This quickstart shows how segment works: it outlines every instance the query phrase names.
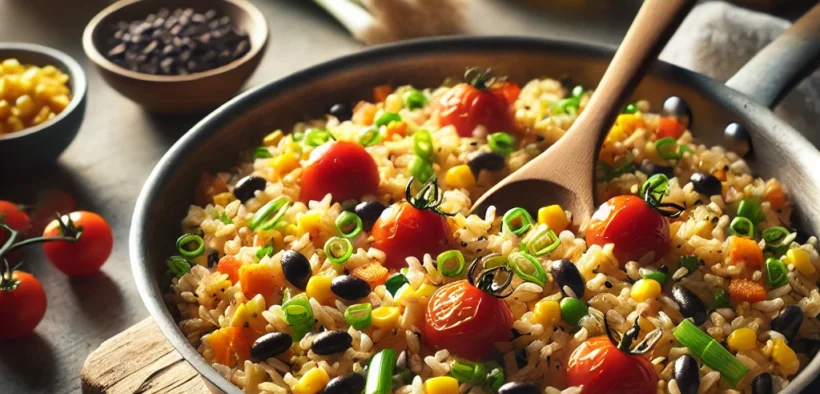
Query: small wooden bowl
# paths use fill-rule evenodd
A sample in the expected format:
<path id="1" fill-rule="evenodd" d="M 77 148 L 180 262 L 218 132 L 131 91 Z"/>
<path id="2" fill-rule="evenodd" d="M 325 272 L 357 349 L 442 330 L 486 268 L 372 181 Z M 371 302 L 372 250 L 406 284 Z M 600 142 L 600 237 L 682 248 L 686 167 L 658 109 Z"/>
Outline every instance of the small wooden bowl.
<path id="1" fill-rule="evenodd" d="M 242 0 L 127 0 L 117 2 L 104 9 L 89 22 L 83 34 L 83 46 L 86 54 L 97 67 L 104 78 L 115 90 L 152 112 L 159 113 L 184 113 L 204 111 L 214 109 L 234 96 L 258 66 L 267 43 L 268 33 L 267 22 L 259 10 L 248 1 Z M 113 33 L 113 27 L 117 22 L 140 20 L 162 8 L 173 10 L 179 8 L 191 8 L 196 12 L 203 13 L 213 8 L 220 16 L 228 15 L 238 28 L 249 35 L 251 48 L 244 56 L 230 63 L 215 69 L 183 76 L 162 76 L 135 72 L 124 68 L 108 60 L 103 54 L 111 49 L 108 41 Z"/>

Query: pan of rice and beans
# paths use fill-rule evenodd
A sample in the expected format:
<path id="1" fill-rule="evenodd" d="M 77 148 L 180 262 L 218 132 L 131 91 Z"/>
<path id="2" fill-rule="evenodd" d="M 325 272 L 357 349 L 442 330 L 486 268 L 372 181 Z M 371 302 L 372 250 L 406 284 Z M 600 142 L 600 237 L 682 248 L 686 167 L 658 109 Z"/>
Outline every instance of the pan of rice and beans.
<path id="1" fill-rule="evenodd" d="M 806 217 L 798 191 L 817 191 L 819 184 L 804 164 L 817 161 L 817 151 L 763 107 L 704 77 L 659 63 L 615 121 L 602 146 L 596 176 L 597 211 L 583 223 L 544 195 L 544 207 L 469 214 L 472 200 L 556 142 L 584 109 L 611 52 L 603 49 L 534 39 L 458 38 L 385 47 L 331 62 L 246 93 L 207 118 L 171 150 L 148 181 L 137 205 L 132 241 L 136 279 L 157 321 L 175 345 L 217 390 L 251 393 L 424 393 L 428 394 L 487 393 L 775 393 L 805 386 L 817 373 L 817 365 L 808 367 L 820 344 L 820 258 L 817 249 L 818 216 Z M 730 150 L 721 146 L 725 128 L 733 138 Z"/>

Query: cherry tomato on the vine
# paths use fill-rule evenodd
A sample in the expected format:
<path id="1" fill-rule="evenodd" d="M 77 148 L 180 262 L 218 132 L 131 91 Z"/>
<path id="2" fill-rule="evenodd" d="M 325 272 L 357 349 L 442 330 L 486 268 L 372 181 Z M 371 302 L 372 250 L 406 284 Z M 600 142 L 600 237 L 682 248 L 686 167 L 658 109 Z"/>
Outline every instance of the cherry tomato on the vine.
<path id="1" fill-rule="evenodd" d="M 104 219 L 95 213 L 84 211 L 79 211 L 60 217 L 64 224 L 70 227 L 72 226 L 82 234 L 77 242 L 59 241 L 48 242 L 43 245 L 47 257 L 55 267 L 69 276 L 85 276 L 97 273 L 110 255 L 113 247 L 113 235 L 110 227 Z M 63 228 L 58 221 L 54 220 L 44 229 L 43 237 L 75 236 L 77 234 L 64 234 Z"/>
<path id="2" fill-rule="evenodd" d="M 0 316 L 3 316 L 3 321 L 0 325 L 0 342 L 17 339 L 29 334 L 34 330 L 45 314 L 47 306 L 46 295 L 39 281 L 30 274 L 20 271 L 15 271 L 9 276 L 7 272 L 0 280 Z"/>
<path id="3" fill-rule="evenodd" d="M 452 88 L 440 99 L 436 114 L 441 126 L 453 125 L 461 137 L 472 137 L 473 130 L 479 125 L 483 125 L 492 133 L 512 128 L 513 124 L 512 107 L 521 90 L 517 84 L 510 82 L 501 82 L 485 88 L 479 88 L 467 83 L 462 83 Z"/>
<path id="4" fill-rule="evenodd" d="M 0 200 L 0 223 L 4 223 L 12 229 L 20 233 L 17 239 L 18 242 L 24 237 L 30 225 L 30 220 L 28 215 L 22 210 L 20 206 L 11 202 Z M 6 256 L 10 262 L 14 263 L 21 259 L 23 252 L 22 250 L 15 250 Z M 0 246 L 4 245 L 9 236 L 8 232 L 4 229 L 0 227 Z M 0 265 L 2 265 L 3 261 L 0 261 Z"/>
<path id="5" fill-rule="evenodd" d="M 445 349 L 458 356 L 474 361 L 485 360 L 492 356 L 494 352 L 493 343 L 508 341 L 512 338 L 512 315 L 505 301 L 479 289 L 466 280 L 461 280 L 441 287 L 430 297 L 425 315 L 424 340 L 432 347 Z"/>
<path id="6" fill-rule="evenodd" d="M 374 240 L 373 247 L 382 251 L 386 254 L 385 266 L 390 269 L 397 270 L 407 266 L 405 258 L 413 256 L 421 260 L 425 254 L 430 254 L 435 258 L 438 254 L 446 250 L 452 239 L 451 231 L 445 218 L 432 210 L 416 208 L 405 200 L 391 206 L 384 210 L 373 226 L 371 234 Z"/>
<path id="7" fill-rule="evenodd" d="M 614 254 L 621 266 L 631 260 L 637 260 L 650 252 L 655 252 L 655 259 L 659 258 L 668 252 L 670 243 L 669 227 L 665 218 L 639 197 L 631 195 L 624 195 L 611 198 L 599 207 L 592 217 L 586 232 L 586 240 L 589 245 L 598 245 L 603 246 L 609 243 L 614 243 Z"/>
<path id="8" fill-rule="evenodd" d="M 569 359 L 567 373 L 567 382 L 569 386 L 582 386 L 582 394 L 656 394 L 659 377 L 650 361 L 643 356 L 630 354 L 615 347 L 607 336 L 599 336 L 588 339 L 573 351 Z"/>
<path id="9" fill-rule="evenodd" d="M 350 142 L 334 141 L 318 147 L 311 154 L 309 163 L 302 173 L 301 188 L 301 200 L 306 203 L 311 200 L 319 201 L 328 194 L 332 194 L 333 200 L 339 202 L 352 199 L 359 200 L 363 195 L 375 194 L 380 182 L 380 178 L 377 165 L 371 155 L 361 146 Z"/>

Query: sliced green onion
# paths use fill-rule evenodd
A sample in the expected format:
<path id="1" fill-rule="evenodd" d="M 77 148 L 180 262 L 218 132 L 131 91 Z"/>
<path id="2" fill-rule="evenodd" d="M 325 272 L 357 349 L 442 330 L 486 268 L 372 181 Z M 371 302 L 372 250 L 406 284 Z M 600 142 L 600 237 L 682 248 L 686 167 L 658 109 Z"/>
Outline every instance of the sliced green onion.
<path id="1" fill-rule="evenodd" d="M 405 107 L 412 110 L 417 109 L 423 108 L 427 101 L 427 99 L 423 92 L 417 89 L 412 89 L 404 93 L 403 98 L 403 102 Z"/>
<path id="2" fill-rule="evenodd" d="M 667 176 L 659 173 L 651 176 L 642 184 L 639 197 L 643 199 L 645 196 L 647 190 L 652 190 L 651 194 L 654 199 L 660 201 L 663 197 L 669 193 L 669 181 Z"/>
<path id="3" fill-rule="evenodd" d="M 713 303 L 712 308 L 714 309 L 731 307 L 731 303 L 729 295 L 725 291 L 721 289 L 713 294 Z"/>
<path id="4" fill-rule="evenodd" d="M 542 287 L 546 286 L 547 275 L 540 262 L 532 256 L 519 252 L 513 252 L 507 258 L 510 269 L 523 280 L 535 283 Z"/>
<path id="5" fill-rule="evenodd" d="M 303 140 L 305 136 L 305 133 L 299 131 L 291 133 L 293 141 L 298 142 Z"/>
<path id="6" fill-rule="evenodd" d="M 166 263 L 170 272 L 174 274 L 178 278 L 190 272 L 191 266 L 189 262 L 184 258 L 180 256 L 172 256 L 166 260 Z"/>
<path id="7" fill-rule="evenodd" d="M 746 218 L 750 220 L 754 225 L 765 219 L 764 215 L 761 208 L 760 202 L 753 198 L 746 198 L 739 203 L 737 212 L 737 216 Z"/>
<path id="8" fill-rule="evenodd" d="M 507 258 L 500 254 L 493 254 L 483 257 L 481 261 L 483 269 L 486 270 L 500 266 L 507 266 Z"/>
<path id="9" fill-rule="evenodd" d="M 744 217 L 738 216 L 733 219 L 729 226 L 730 234 L 734 234 L 734 235 L 754 238 L 755 234 L 755 225 L 748 219 Z"/>
<path id="10" fill-rule="evenodd" d="M 797 233 L 795 232 L 789 232 L 789 230 L 780 226 L 776 226 L 774 227 L 770 227 L 763 231 L 762 237 L 766 242 L 765 251 L 771 253 L 776 257 L 779 257 L 786 253 L 792 242 L 796 239 Z"/>
<path id="11" fill-rule="evenodd" d="M 349 239 L 337 237 L 332 237 L 324 244 L 324 251 L 330 261 L 334 264 L 343 264 L 353 255 L 353 246 Z"/>
<path id="12" fill-rule="evenodd" d="M 232 222 L 227 216 L 225 213 L 223 213 L 217 218 L 224 224 L 231 224 Z"/>
<path id="13" fill-rule="evenodd" d="M 487 372 L 487 367 L 482 363 L 478 363 L 460 359 L 456 359 L 451 366 L 451 369 L 449 375 L 457 380 L 461 383 L 470 383 L 474 385 L 481 385 L 487 382 L 488 373 Z"/>
<path id="14" fill-rule="evenodd" d="M 392 349 L 384 349 L 372 357 L 367 372 L 364 394 L 390 394 L 392 389 L 392 380 L 393 372 L 396 360 L 395 357 L 395 351 Z"/>
<path id="15" fill-rule="evenodd" d="M 362 230 L 363 224 L 361 218 L 353 212 L 347 211 L 343 211 L 337 218 L 335 222 L 336 229 L 339 235 L 344 238 L 355 238 Z"/>
<path id="16" fill-rule="evenodd" d="M 393 375 L 391 380 L 393 387 L 400 387 L 408 384 L 411 382 L 414 375 L 412 371 L 408 368 L 404 368 L 398 373 Z"/>
<path id="17" fill-rule="evenodd" d="M 638 108 L 636 104 L 634 103 L 629 103 L 624 109 L 622 113 L 625 114 L 633 114 L 637 112 L 638 110 Z"/>
<path id="18" fill-rule="evenodd" d="M 345 320 L 349 325 L 358 330 L 361 330 L 367 327 L 371 324 L 372 306 L 370 303 L 364 303 L 362 304 L 358 304 L 352 305 L 345 310 L 344 315 Z"/>
<path id="19" fill-rule="evenodd" d="M 413 135 L 413 144 L 414 152 L 417 156 L 422 158 L 430 162 L 434 161 L 433 142 L 430 132 L 425 129 L 418 129 Z"/>
<path id="20" fill-rule="evenodd" d="M 641 278 L 654 280 L 663 285 L 667 278 L 666 274 L 657 270 L 648 268 L 640 268 L 639 271 Z"/>
<path id="21" fill-rule="evenodd" d="M 271 154 L 266 146 L 260 146 L 255 148 L 252 155 L 254 159 L 257 159 L 272 158 L 272 154 Z"/>
<path id="22" fill-rule="evenodd" d="M 583 85 L 576 85 L 571 91 L 571 97 L 575 98 L 579 98 L 582 97 L 585 92 Z"/>
<path id="23" fill-rule="evenodd" d="M 775 288 L 783 286 L 789 282 L 787 275 L 788 274 L 788 270 L 786 266 L 782 261 L 775 258 L 768 258 L 766 261 L 766 266 L 767 278 L 771 288 Z"/>
<path id="24" fill-rule="evenodd" d="M 400 288 L 409 282 L 405 275 L 401 273 L 398 273 L 389 278 L 385 283 L 386 290 L 392 295 L 395 296 Z"/>
<path id="25" fill-rule="evenodd" d="M 688 319 L 684 319 L 673 331 L 673 334 L 679 342 L 688 348 L 708 366 L 720 372 L 725 379 L 735 387 L 750 370 L 728 351 L 717 341 L 708 334 L 702 331 Z"/>
<path id="26" fill-rule="evenodd" d="M 427 160 L 419 156 L 414 156 L 411 160 L 409 168 L 410 175 L 414 176 L 414 179 L 420 182 L 427 182 L 434 175 L 434 171 L 431 163 Z"/>
<path id="27" fill-rule="evenodd" d="M 486 385 L 493 391 L 491 392 L 497 392 L 504 383 L 505 379 L 505 375 L 503 369 L 499 366 L 497 362 L 493 361 L 486 364 L 490 371 L 487 377 L 487 381 Z"/>
<path id="28" fill-rule="evenodd" d="M 406 275 L 409 273 L 409 267 L 404 267 L 399 270 L 399 271 L 401 274 Z"/>
<path id="29" fill-rule="evenodd" d="M 402 119 L 400 115 L 395 113 L 385 111 L 380 113 L 376 118 L 373 124 L 378 127 L 386 126 L 393 122 L 400 122 Z"/>
<path id="30" fill-rule="evenodd" d="M 262 206 L 254 215 L 248 223 L 248 227 L 252 230 L 256 230 L 258 228 L 261 230 L 268 230 L 274 227 L 283 217 L 290 205 L 290 199 L 285 196 L 281 196 Z"/>
<path id="31" fill-rule="evenodd" d="M 375 127 L 370 128 L 366 129 L 359 132 L 357 138 L 359 144 L 365 147 L 372 146 L 378 144 L 381 140 L 381 134 L 379 129 Z"/>
<path id="32" fill-rule="evenodd" d="M 553 230 L 550 230 L 547 226 L 542 224 L 531 231 L 522 239 L 519 246 L 519 250 L 524 251 L 531 255 L 538 257 L 551 253 L 559 247 L 561 242 Z"/>
<path id="33" fill-rule="evenodd" d="M 465 260 L 463 254 L 458 250 L 450 250 L 439 254 L 436 260 L 437 262 L 437 270 L 443 275 L 449 277 L 455 277 L 460 275 L 464 271 L 465 265 Z M 448 267 L 448 263 L 455 260 L 455 268 Z"/>
<path id="34" fill-rule="evenodd" d="M 514 150 L 514 144 L 515 140 L 513 136 L 505 132 L 495 132 L 497 133 L 490 134 L 487 138 L 489 146 L 492 151 L 506 156 Z"/>
<path id="35" fill-rule="evenodd" d="M 523 208 L 517 207 L 511 209 L 505 213 L 502 219 L 503 224 L 502 227 L 503 231 L 511 232 L 519 236 L 528 230 L 533 226 L 534 221 L 531 215 Z"/>
<path id="36" fill-rule="evenodd" d="M 588 306 L 584 301 L 571 297 L 564 297 L 560 302 L 559 306 L 561 311 L 561 317 L 566 323 L 576 327 L 578 327 L 581 319 L 588 314 Z"/>
<path id="37" fill-rule="evenodd" d="M 555 103 L 551 107 L 551 114 L 555 115 L 558 114 L 566 114 L 575 115 L 579 107 L 579 99 L 575 97 L 563 99 Z"/>
<path id="38" fill-rule="evenodd" d="M 292 298 L 281 307 L 284 314 L 284 320 L 291 328 L 294 340 L 301 340 L 305 334 L 313 330 L 314 324 L 314 316 L 309 301 L 304 293 Z"/>
<path id="39" fill-rule="evenodd" d="M 699 258 L 694 255 L 686 255 L 684 256 L 680 256 L 677 263 L 678 264 L 678 268 L 682 267 L 686 268 L 689 274 L 693 273 L 697 270 L 699 262 Z"/>
<path id="40" fill-rule="evenodd" d="M 657 153 L 663 158 L 669 160 L 679 160 L 682 156 L 676 148 L 677 142 L 674 138 L 670 137 L 666 137 L 656 141 L 655 145 Z"/>
<path id="41" fill-rule="evenodd" d="M 327 142 L 335 139 L 333 135 L 329 131 L 315 128 L 311 128 L 306 131 L 304 138 L 304 143 L 309 146 L 317 147 Z"/>
<path id="42" fill-rule="evenodd" d="M 179 253 L 184 257 L 190 259 L 198 257 L 204 253 L 205 247 L 205 243 L 202 237 L 194 234 L 186 234 L 177 239 L 176 243 L 176 247 Z M 191 243 L 195 244 L 193 248 L 188 248 Z"/>
<path id="43" fill-rule="evenodd" d="M 269 256 L 273 255 L 274 250 L 273 246 L 268 245 L 270 246 L 263 247 L 258 250 L 255 255 L 257 259 L 261 259 L 267 256 Z"/>

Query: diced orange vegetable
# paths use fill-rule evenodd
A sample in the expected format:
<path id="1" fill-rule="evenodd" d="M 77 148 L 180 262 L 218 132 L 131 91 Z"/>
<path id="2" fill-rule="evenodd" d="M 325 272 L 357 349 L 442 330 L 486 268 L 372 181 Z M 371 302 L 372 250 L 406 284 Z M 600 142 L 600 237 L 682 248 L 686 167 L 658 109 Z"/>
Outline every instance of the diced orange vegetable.
<path id="1" fill-rule="evenodd" d="M 238 274 L 242 290 L 246 297 L 250 299 L 257 295 L 262 295 L 269 304 L 279 283 L 274 274 L 274 270 L 269 266 L 265 264 L 244 264 L 239 269 Z"/>
<path id="2" fill-rule="evenodd" d="M 373 124 L 378 108 L 377 106 L 371 103 L 363 101 L 361 101 L 354 107 L 354 112 L 352 117 L 352 121 L 357 124 L 362 125 L 368 126 Z"/>
<path id="3" fill-rule="evenodd" d="M 224 274 L 227 274 L 231 282 L 234 284 L 239 280 L 239 270 L 242 265 L 242 263 L 233 256 L 229 255 L 226 255 L 220 259 L 217 267 L 217 271 Z"/>
<path id="4" fill-rule="evenodd" d="M 725 182 L 727 178 L 726 177 L 726 171 L 722 169 L 721 169 L 712 173 L 712 175 L 722 182 Z"/>
<path id="5" fill-rule="evenodd" d="M 379 85 L 373 88 L 373 96 L 375 102 L 382 102 L 386 100 L 387 96 L 393 92 L 393 86 L 384 84 L 386 85 Z"/>
<path id="6" fill-rule="evenodd" d="M 735 236 L 730 241 L 729 247 L 730 257 L 730 262 L 733 264 L 737 264 L 744 261 L 750 268 L 758 268 L 762 266 L 763 262 L 763 252 L 754 239 L 746 238 Z"/>
<path id="7" fill-rule="evenodd" d="M 729 296 L 733 303 L 747 302 L 752 303 L 763 301 L 767 299 L 767 294 L 765 288 L 759 283 L 749 280 L 736 278 L 731 281 L 729 288 Z"/>
<path id="8" fill-rule="evenodd" d="M 352 275 L 364 280 L 370 284 L 371 289 L 376 287 L 376 286 L 384 284 L 388 277 L 388 270 L 379 263 L 372 262 L 361 266 L 353 270 Z"/>
<path id="9" fill-rule="evenodd" d="M 217 330 L 208 335 L 204 340 L 213 352 L 214 358 L 217 363 L 229 366 L 233 366 L 233 359 L 231 345 L 232 340 L 239 328 L 235 327 L 225 327 Z"/>
<path id="10" fill-rule="evenodd" d="M 223 180 L 208 173 L 202 172 L 200 179 L 195 191 L 195 200 L 196 204 L 203 207 L 213 202 L 213 197 L 218 194 L 229 191 L 227 184 Z"/>
<path id="11" fill-rule="evenodd" d="M 242 327 L 244 328 L 235 328 L 232 333 L 231 347 L 239 359 L 239 363 L 243 363 L 245 360 L 249 360 L 251 357 L 250 352 L 253 344 L 261 335 L 252 329 Z"/>
<path id="12" fill-rule="evenodd" d="M 771 204 L 772 209 L 777 210 L 781 209 L 785 206 L 786 202 L 786 195 L 784 191 L 780 182 L 775 179 L 770 179 L 766 184 L 764 190 L 764 199 Z"/>
<path id="13" fill-rule="evenodd" d="M 677 140 L 683 133 L 685 129 L 684 125 L 677 121 L 677 119 L 673 117 L 661 117 L 658 122 L 657 135 L 658 139 L 669 137 L 671 137 Z"/>
<path id="14" fill-rule="evenodd" d="M 385 135 L 385 140 L 391 140 L 393 135 L 398 135 L 405 138 L 407 130 L 407 124 L 404 122 L 392 122 L 386 126 Z"/>

